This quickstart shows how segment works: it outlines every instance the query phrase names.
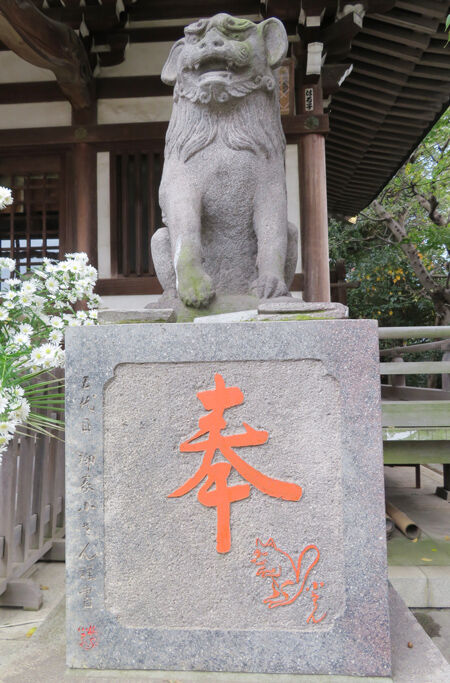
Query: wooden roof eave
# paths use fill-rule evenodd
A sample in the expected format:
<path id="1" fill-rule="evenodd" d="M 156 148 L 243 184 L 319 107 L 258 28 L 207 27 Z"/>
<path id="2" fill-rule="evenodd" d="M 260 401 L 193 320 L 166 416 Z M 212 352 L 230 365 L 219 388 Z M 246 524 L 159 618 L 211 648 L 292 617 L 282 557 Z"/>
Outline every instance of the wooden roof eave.
<path id="1" fill-rule="evenodd" d="M 75 109 L 82 109 L 91 106 L 94 96 L 93 77 L 87 54 L 80 39 L 74 30 L 62 23 L 54 21 L 46 16 L 29 0 L 2 0 L 0 6 L 0 40 L 15 53 L 33 65 L 48 69 L 54 73 L 60 87 Z"/>

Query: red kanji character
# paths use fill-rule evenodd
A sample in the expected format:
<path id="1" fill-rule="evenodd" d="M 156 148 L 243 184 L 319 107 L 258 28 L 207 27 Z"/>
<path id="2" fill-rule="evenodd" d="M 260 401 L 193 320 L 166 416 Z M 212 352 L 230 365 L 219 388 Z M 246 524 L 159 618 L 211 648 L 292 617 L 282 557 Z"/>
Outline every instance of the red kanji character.
<path id="1" fill-rule="evenodd" d="M 215 389 L 199 392 L 197 396 L 205 408 L 211 412 L 199 419 L 199 429 L 195 434 L 180 445 L 180 452 L 205 452 L 202 462 L 196 473 L 180 487 L 167 497 L 180 497 L 191 491 L 206 477 L 206 481 L 199 491 L 197 497 L 201 505 L 217 507 L 217 552 L 222 553 L 229 552 L 231 545 L 230 518 L 230 503 L 247 498 L 250 494 L 250 483 L 262 492 L 273 497 L 291 501 L 298 501 L 302 494 L 302 489 L 299 485 L 274 479 L 263 474 L 240 458 L 232 447 L 252 446 L 264 444 L 268 439 L 268 432 L 264 430 L 256 430 L 244 422 L 245 433 L 230 435 L 222 435 L 221 431 L 228 425 L 223 416 L 225 409 L 242 404 L 244 399 L 242 392 L 238 387 L 226 387 L 224 379 L 220 374 L 215 374 Z M 227 480 L 232 466 L 249 484 L 228 487 Z M 213 459 L 217 449 L 229 463 L 221 462 L 213 464 Z M 208 438 L 199 442 L 195 440 L 207 434 Z M 214 483 L 216 489 L 210 490 Z"/>

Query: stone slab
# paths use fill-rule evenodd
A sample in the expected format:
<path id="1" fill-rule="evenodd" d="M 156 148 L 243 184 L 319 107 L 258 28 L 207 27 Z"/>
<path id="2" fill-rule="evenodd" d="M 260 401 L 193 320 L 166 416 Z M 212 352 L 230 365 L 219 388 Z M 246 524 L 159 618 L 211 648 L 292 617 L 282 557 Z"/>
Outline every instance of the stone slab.
<path id="1" fill-rule="evenodd" d="M 423 566 L 421 569 L 427 580 L 428 588 L 428 602 L 427 606 L 431 607 L 450 608 L 450 567 L 446 566 Z"/>
<path id="2" fill-rule="evenodd" d="M 165 307 L 174 309 L 175 311 L 177 322 L 193 322 L 195 318 L 206 317 L 215 315 L 226 314 L 251 309 L 256 309 L 259 301 L 257 297 L 252 295 L 238 294 L 217 294 L 206 308 L 195 308 L 187 306 L 183 303 L 174 291 L 169 290 L 163 293 L 157 302 L 151 302 L 145 307 L 149 309 Z"/>
<path id="3" fill-rule="evenodd" d="M 428 591 L 427 578 L 419 566 L 388 566 L 388 572 L 389 580 L 402 599 L 408 607 L 428 607 Z"/>
<path id="4" fill-rule="evenodd" d="M 251 310 L 246 310 L 206 316 L 194 318 L 194 323 L 230 323 L 255 321 L 258 316 L 256 308 Z"/>
<path id="5" fill-rule="evenodd" d="M 390 661 L 377 326 L 375 321 L 326 321 L 200 325 L 161 324 L 71 328 L 66 335 L 67 485 L 67 662 L 71 667 L 245 672 L 390 676 Z M 211 489 L 219 470 L 208 467 L 176 498 L 167 497 L 193 476 L 205 452 L 197 442 L 197 451 L 180 453 L 180 444 L 190 445 L 206 411 L 195 395 L 202 392 L 206 403 L 221 392 L 217 376 L 222 376 L 227 387 L 239 387 L 243 398 L 225 411 L 226 435 L 252 434 L 235 443 L 240 462 L 218 440 L 225 458 L 215 457 L 214 464 L 235 465 L 224 487 L 240 499 L 231 506 L 231 547 L 229 552 L 216 552 L 217 489 Z M 268 495 L 272 484 L 255 476 L 255 471 L 283 483 L 277 494 Z M 300 501 L 291 498 L 299 485 L 303 490 Z M 255 485 L 243 492 L 246 481 Z"/>
<path id="6" fill-rule="evenodd" d="M 144 308 L 142 309 L 127 309 L 123 310 L 115 309 L 100 309 L 98 313 L 99 324 L 147 323 L 164 322 L 176 322 L 176 314 L 173 308 Z"/>
<path id="7" fill-rule="evenodd" d="M 266 300 L 259 303 L 258 310 L 258 314 L 270 314 L 274 315 L 287 314 L 296 314 L 314 317 L 326 317 L 338 319 L 348 318 L 348 307 L 337 302 L 305 302 L 293 298 L 283 297 L 282 299 Z"/>
<path id="8" fill-rule="evenodd" d="M 417 621 L 411 612 L 407 609 L 396 591 L 390 586 L 389 596 L 390 608 L 390 619 L 392 638 L 392 674 L 394 683 L 447 683 L 450 679 L 450 665 Z"/>

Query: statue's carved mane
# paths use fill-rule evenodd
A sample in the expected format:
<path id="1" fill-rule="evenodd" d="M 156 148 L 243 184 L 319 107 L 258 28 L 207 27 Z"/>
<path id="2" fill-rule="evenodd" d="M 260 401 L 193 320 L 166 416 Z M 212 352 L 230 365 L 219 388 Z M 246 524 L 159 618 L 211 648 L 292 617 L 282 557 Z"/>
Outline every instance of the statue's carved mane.
<path id="1" fill-rule="evenodd" d="M 234 150 L 244 150 L 256 153 L 261 153 L 267 158 L 283 155 L 286 143 L 279 116 L 278 94 L 276 90 L 269 92 L 259 90 L 250 93 L 242 98 L 235 99 L 232 104 L 228 103 L 213 107 L 181 97 L 175 102 L 166 137 L 165 158 L 175 155 L 183 161 L 187 161 L 199 151 L 206 148 L 215 140 L 220 140 L 224 146 Z"/>

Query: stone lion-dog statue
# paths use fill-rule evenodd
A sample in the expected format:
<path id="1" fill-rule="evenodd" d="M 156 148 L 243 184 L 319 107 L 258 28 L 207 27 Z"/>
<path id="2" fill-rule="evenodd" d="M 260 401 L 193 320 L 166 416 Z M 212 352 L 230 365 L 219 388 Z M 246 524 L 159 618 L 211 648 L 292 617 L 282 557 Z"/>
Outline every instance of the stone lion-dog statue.
<path id="1" fill-rule="evenodd" d="M 288 45 L 285 29 L 278 19 L 270 18 L 258 24 L 222 13 L 211 18 L 201 19 L 185 28 L 185 37 L 174 43 L 160 76 L 166 84 L 174 85 L 174 105 L 166 137 L 165 160 L 159 196 L 165 226 L 156 231 L 152 239 L 152 256 L 158 278 L 165 291 L 179 297 L 185 305 L 196 308 L 207 307 L 215 294 L 252 294 L 260 298 L 287 296 L 294 275 L 297 258 L 297 228 L 288 222 L 284 156 L 285 142 L 279 111 L 278 80 L 275 71 L 286 56 Z"/>

